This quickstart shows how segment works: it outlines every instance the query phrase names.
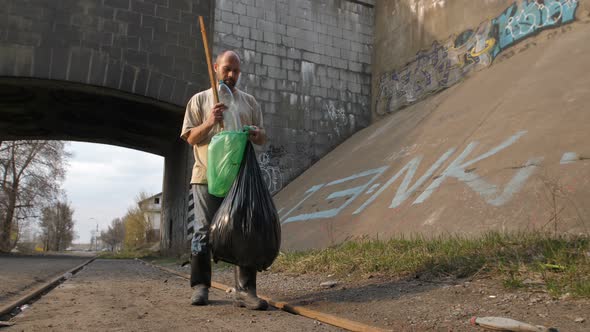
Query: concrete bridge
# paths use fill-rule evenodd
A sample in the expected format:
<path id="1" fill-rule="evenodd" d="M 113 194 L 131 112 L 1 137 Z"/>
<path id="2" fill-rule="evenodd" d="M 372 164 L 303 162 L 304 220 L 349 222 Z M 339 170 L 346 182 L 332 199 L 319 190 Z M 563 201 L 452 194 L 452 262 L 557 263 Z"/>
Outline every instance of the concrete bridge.
<path id="1" fill-rule="evenodd" d="M 174 227 L 182 228 L 186 199 L 184 193 L 188 185 L 188 159 L 187 146 L 177 139 L 186 101 L 195 92 L 207 86 L 206 67 L 197 19 L 198 15 L 204 15 L 212 28 L 211 14 L 213 9 L 209 1 L 160 0 L 150 1 L 110 0 L 85 0 L 31 1 L 12 0 L 3 2 L 0 16 L 0 139 L 57 139 L 112 144 L 165 156 L 164 206 L 163 220 L 167 221 L 163 228 L 165 247 L 172 247 Z"/>
<path id="2" fill-rule="evenodd" d="M 285 248 L 321 247 L 358 234 L 436 233 L 488 229 L 510 229 L 541 225 L 552 216 L 535 196 L 549 180 L 532 182 L 538 168 L 544 167 L 551 181 L 573 181 L 571 174 L 586 182 L 587 133 L 584 126 L 587 85 L 586 77 L 578 74 L 586 68 L 588 51 L 580 42 L 589 36 L 584 26 L 590 16 L 590 0 L 492 0 L 487 2 L 430 0 L 373 1 L 369 0 L 0 0 L 0 139 L 44 138 L 86 141 L 124 146 L 164 156 L 162 249 L 174 252 L 185 252 L 191 233 L 187 194 L 192 158 L 187 145 L 177 137 L 188 97 L 209 86 L 197 15 L 205 16 L 214 54 L 224 49 L 236 49 L 243 59 L 240 87 L 255 96 L 261 105 L 269 141 L 258 156 L 267 183 L 281 210 Z M 576 206 L 561 214 L 564 231 L 576 231 L 575 222 L 589 214 Z M 493 158 L 517 146 L 523 153 L 501 163 Z M 584 204 L 588 186 L 577 180 L 574 197 Z M 502 178 L 484 178 L 483 174 L 516 169 Z M 545 141 L 554 134 L 567 144 L 551 146 Z M 521 212 L 524 202 L 530 206 L 525 211 L 545 211 L 538 215 Z M 465 185 L 444 187 L 453 178 Z M 307 169 L 306 175 L 282 189 Z M 466 159 L 468 155 L 481 153 L 480 158 Z M 402 208 L 403 216 L 390 212 Z M 456 197 L 475 205 L 464 205 Z"/>
<path id="3" fill-rule="evenodd" d="M 179 252 L 185 249 L 190 235 L 187 223 L 188 189 L 192 159 L 187 145 L 178 138 L 186 103 L 193 94 L 208 87 L 209 82 L 197 16 L 204 15 L 215 53 L 226 48 L 236 49 L 243 59 L 241 87 L 256 96 L 262 105 L 266 128 L 271 140 L 261 153 L 261 164 L 271 191 L 276 192 L 351 134 L 368 125 L 370 118 L 370 45 L 372 41 L 372 1 L 280 1 L 124 0 L 2 0 L 0 12 L 0 139 L 54 139 L 104 143 L 136 149 L 166 157 L 163 190 L 162 243 L 163 249 Z"/>

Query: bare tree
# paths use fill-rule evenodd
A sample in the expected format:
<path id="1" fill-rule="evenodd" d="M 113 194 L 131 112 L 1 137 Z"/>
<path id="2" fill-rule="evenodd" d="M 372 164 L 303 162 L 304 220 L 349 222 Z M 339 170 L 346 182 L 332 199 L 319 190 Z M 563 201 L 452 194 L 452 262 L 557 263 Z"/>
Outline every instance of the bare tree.
<path id="1" fill-rule="evenodd" d="M 50 206 L 43 208 L 42 213 L 41 223 L 40 225 L 44 241 L 45 250 L 58 251 L 65 250 L 72 242 L 74 238 L 74 231 L 73 210 L 68 203 L 62 202 L 58 202 Z"/>
<path id="2" fill-rule="evenodd" d="M 38 215 L 41 207 L 59 195 L 61 182 L 64 178 L 66 162 L 69 156 L 65 149 L 65 143 L 60 141 L 0 141 L 0 252 L 7 252 L 16 246 L 19 238 L 19 228 L 23 223 Z"/>
<path id="3" fill-rule="evenodd" d="M 124 241 L 125 237 L 125 223 L 119 218 L 115 218 L 117 219 L 112 220 L 111 225 L 109 226 L 107 231 L 102 231 L 100 237 L 101 240 L 108 245 L 111 251 L 118 251 L 121 247 Z"/>

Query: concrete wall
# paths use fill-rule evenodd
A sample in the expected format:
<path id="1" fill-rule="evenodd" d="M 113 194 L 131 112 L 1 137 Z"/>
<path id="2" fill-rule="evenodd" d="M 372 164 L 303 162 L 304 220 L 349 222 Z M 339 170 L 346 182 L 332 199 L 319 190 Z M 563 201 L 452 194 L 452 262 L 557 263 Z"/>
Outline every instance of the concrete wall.
<path id="1" fill-rule="evenodd" d="M 240 88 L 254 95 L 262 106 L 265 126 L 270 139 L 259 156 L 261 165 L 271 191 L 275 193 L 340 143 L 357 131 L 370 123 L 370 93 L 371 59 L 373 36 L 373 1 L 319 0 L 217 0 L 215 15 L 214 53 L 227 49 L 237 50 L 243 61 Z"/>
<path id="2" fill-rule="evenodd" d="M 372 100 L 374 115 L 380 116 L 394 111 L 458 82 L 470 73 L 490 66 L 505 50 L 540 31 L 571 23 L 577 16 L 587 16 L 590 5 L 587 0 L 490 0 L 482 1 L 460 0 L 451 1 L 443 0 L 402 0 L 398 1 L 376 1 L 375 46 L 372 86 L 374 91 Z"/>

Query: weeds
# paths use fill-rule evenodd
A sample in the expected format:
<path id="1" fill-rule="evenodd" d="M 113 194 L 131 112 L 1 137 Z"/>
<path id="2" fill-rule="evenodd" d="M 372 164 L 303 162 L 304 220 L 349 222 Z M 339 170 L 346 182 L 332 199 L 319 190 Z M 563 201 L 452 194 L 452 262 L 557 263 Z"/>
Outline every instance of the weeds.
<path id="1" fill-rule="evenodd" d="M 431 239 L 420 237 L 391 239 L 387 241 L 374 240 L 366 238 L 350 241 L 321 250 L 281 253 L 272 267 L 272 271 L 292 273 L 324 273 L 353 278 L 375 273 L 404 277 L 410 276 L 430 279 L 450 277 L 459 278 L 467 278 L 482 273 L 501 278 L 505 287 L 510 288 L 537 287 L 545 287 L 547 291 L 557 295 L 567 293 L 576 296 L 590 298 L 590 239 L 587 235 L 571 236 L 556 236 L 552 233 L 518 233 L 508 234 L 496 232 L 491 232 L 477 238 L 470 238 L 458 236 L 448 236 Z"/>

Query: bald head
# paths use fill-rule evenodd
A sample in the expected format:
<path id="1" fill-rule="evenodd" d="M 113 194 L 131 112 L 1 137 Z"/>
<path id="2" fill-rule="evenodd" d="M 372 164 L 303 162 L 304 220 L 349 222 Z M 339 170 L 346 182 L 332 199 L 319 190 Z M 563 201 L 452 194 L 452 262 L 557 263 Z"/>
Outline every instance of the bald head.
<path id="1" fill-rule="evenodd" d="M 239 55 L 235 52 L 231 50 L 225 50 L 218 54 L 217 58 L 216 59 L 216 63 L 219 63 L 224 60 L 224 58 L 228 57 L 233 60 L 238 62 L 239 64 L 241 61 Z"/>
<path id="2" fill-rule="evenodd" d="M 240 73 L 240 59 L 238 55 L 233 51 L 224 51 L 219 54 L 214 65 L 214 69 L 216 73 L 217 81 L 222 81 L 233 91 L 235 90 L 235 86 L 238 80 Z"/>

